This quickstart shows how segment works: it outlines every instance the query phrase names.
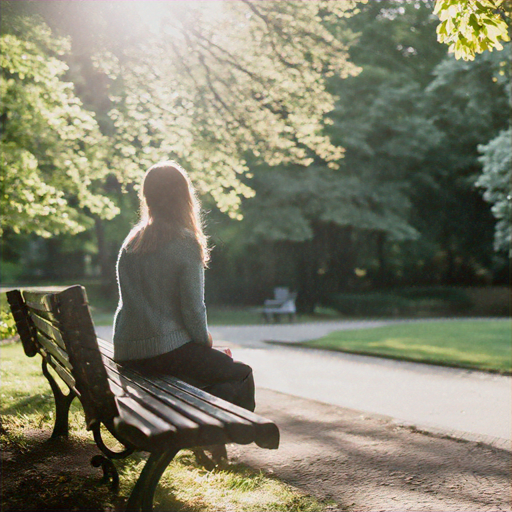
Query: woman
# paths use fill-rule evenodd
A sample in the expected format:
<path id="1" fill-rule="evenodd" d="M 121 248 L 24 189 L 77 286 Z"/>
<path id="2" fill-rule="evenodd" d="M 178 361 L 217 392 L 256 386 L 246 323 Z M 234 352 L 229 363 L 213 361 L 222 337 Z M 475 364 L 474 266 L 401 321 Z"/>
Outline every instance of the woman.
<path id="1" fill-rule="evenodd" d="M 254 384 L 251 367 L 232 360 L 229 351 L 214 350 L 208 327 L 204 299 L 204 269 L 210 257 L 200 219 L 199 204 L 187 173 L 177 163 L 168 161 L 151 166 L 144 177 L 141 193 L 141 220 L 129 234 L 122 245 L 117 262 L 117 275 L 119 291 L 119 303 L 114 320 L 114 359 L 148 374 L 162 373 L 176 376 L 217 396 L 249 410 L 254 411 Z"/>

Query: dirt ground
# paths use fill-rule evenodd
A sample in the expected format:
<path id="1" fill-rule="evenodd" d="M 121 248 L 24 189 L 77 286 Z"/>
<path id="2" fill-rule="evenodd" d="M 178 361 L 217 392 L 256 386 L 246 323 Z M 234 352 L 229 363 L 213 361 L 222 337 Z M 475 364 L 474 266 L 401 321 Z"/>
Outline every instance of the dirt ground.
<path id="1" fill-rule="evenodd" d="M 98 484 L 102 477 L 102 471 L 91 466 L 90 459 L 100 452 L 90 441 L 81 441 L 75 438 L 50 440 L 51 430 L 30 429 L 24 432 L 24 438 L 29 441 L 28 445 L 1 452 L 1 512 L 37 512 L 41 511 L 78 512 L 110 512 L 114 510 L 113 503 L 119 501 L 116 495 L 110 491 L 108 486 Z"/>
<path id="2" fill-rule="evenodd" d="M 230 454 L 233 458 L 273 473 L 283 480 L 320 498 L 330 498 L 338 504 L 337 510 L 363 512 L 367 511 L 466 512 L 486 512 L 511 511 L 511 453 L 482 443 L 458 440 L 421 432 L 409 427 L 400 426 L 388 418 L 376 416 L 266 390 L 258 390 L 258 413 L 276 421 L 281 430 L 281 445 L 277 451 L 261 450 L 252 446 L 231 448 Z"/>
<path id="3" fill-rule="evenodd" d="M 276 451 L 263 450 L 253 446 L 229 446 L 228 451 L 233 462 L 243 462 L 276 476 L 294 486 L 317 497 L 329 499 L 336 503 L 328 510 L 362 512 L 392 511 L 485 512 L 511 511 L 511 453 L 485 444 L 459 440 L 421 432 L 409 427 L 401 426 L 389 419 L 265 390 L 257 389 L 258 413 L 275 420 L 281 430 L 281 447 Z M 36 441 L 28 451 L 18 453 L 6 451 L 2 453 L 2 512 L 53 510 L 67 511 L 117 510 L 124 500 L 115 498 L 106 486 L 96 486 L 102 472 L 91 467 L 88 461 L 98 451 L 90 444 L 73 441 L 48 441 L 49 433 L 35 430 L 26 434 Z"/>

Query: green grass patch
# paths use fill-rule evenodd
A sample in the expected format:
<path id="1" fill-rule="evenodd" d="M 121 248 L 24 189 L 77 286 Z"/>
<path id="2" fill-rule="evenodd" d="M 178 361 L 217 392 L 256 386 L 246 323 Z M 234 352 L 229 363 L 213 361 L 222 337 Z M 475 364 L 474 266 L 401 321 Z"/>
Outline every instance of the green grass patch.
<path id="1" fill-rule="evenodd" d="M 51 431 L 54 421 L 54 398 L 48 383 L 41 373 L 41 359 L 38 355 L 33 358 L 26 357 L 19 342 L 0 346 L 1 361 L 0 372 L 1 383 L 0 410 L 2 417 L 0 433 L 0 449 L 9 456 L 4 469 L 11 480 L 4 479 L 5 489 L 2 496 L 2 510 L 44 510 L 106 511 L 122 509 L 144 465 L 146 457 L 139 454 L 116 463 L 120 476 L 120 491 L 118 497 L 105 486 L 97 486 L 100 475 L 88 477 L 83 475 L 87 468 L 70 469 L 69 454 L 85 448 L 90 450 L 93 445 L 91 432 L 86 432 L 83 411 L 78 400 L 73 401 L 70 413 L 70 441 L 64 452 L 69 457 L 59 462 L 62 453 L 54 453 L 55 444 L 43 442 L 29 433 L 37 429 Z M 319 500 L 261 472 L 240 464 L 229 464 L 224 468 L 209 472 L 197 465 L 191 451 L 182 450 L 165 472 L 155 495 L 155 510 L 194 512 L 238 512 L 249 511 L 320 512 L 332 508 L 333 502 Z M 106 434 L 107 444 L 115 449 L 114 440 Z M 37 485 L 37 492 L 27 491 Z M 26 470 L 37 466 L 37 471 Z"/>
<path id="2" fill-rule="evenodd" d="M 255 307 L 233 307 L 211 306 L 207 310 L 208 321 L 209 325 L 259 325 L 266 323 L 259 309 Z M 319 322 L 339 319 L 342 317 L 335 311 L 328 308 L 318 308 L 313 315 L 297 315 L 295 322 Z M 103 309 L 91 303 L 91 312 L 95 326 L 113 325 L 114 312 Z M 288 317 L 281 319 L 281 323 L 288 323 Z"/>
<path id="3" fill-rule="evenodd" d="M 233 307 L 212 306 L 207 308 L 208 320 L 209 325 L 260 325 L 266 323 L 264 318 L 261 312 L 261 308 L 253 307 L 241 307 L 239 308 Z M 296 315 L 295 322 L 317 322 L 333 320 L 341 318 L 338 313 L 328 308 L 319 308 L 314 314 L 306 315 Z M 279 321 L 285 323 L 289 323 L 289 318 L 286 316 Z"/>
<path id="4" fill-rule="evenodd" d="M 436 321 L 403 323 L 375 328 L 347 331 L 337 331 L 319 339 L 306 342 L 302 345 L 309 347 L 394 358 L 419 362 L 505 373 L 510 373 L 512 368 L 512 330 L 510 320 L 462 320 L 458 321 Z"/>

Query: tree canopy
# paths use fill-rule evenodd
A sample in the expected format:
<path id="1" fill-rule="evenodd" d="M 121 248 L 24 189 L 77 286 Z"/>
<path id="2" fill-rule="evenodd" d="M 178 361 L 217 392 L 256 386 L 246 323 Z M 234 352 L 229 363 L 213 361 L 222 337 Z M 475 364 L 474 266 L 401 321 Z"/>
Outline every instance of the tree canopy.
<path id="1" fill-rule="evenodd" d="M 455 59 L 444 44 L 437 44 L 434 0 L 326 1 L 124 2 L 2 1 L 2 95 L 3 208 L 10 258 L 15 261 L 18 247 L 35 243 L 58 275 L 56 254 L 76 252 L 76 268 L 102 268 L 102 282 L 115 282 L 113 271 L 118 246 L 137 216 L 137 184 L 146 168 L 158 160 L 174 158 L 188 169 L 208 212 L 209 232 L 216 247 L 208 275 L 220 280 L 219 290 L 247 289 L 252 301 L 263 290 L 279 284 L 297 289 L 303 309 L 312 309 L 321 297 L 344 290 L 404 283 L 470 283 L 502 273 L 510 230 L 510 131 L 510 55 L 507 42 L 502 50 L 476 52 L 473 60 Z M 15 234 L 13 230 L 49 236 L 86 229 L 79 237 L 66 234 L 48 240 Z M 494 227 L 496 254 L 492 251 Z M 451 15 L 464 15 L 456 8 Z"/>
<path id="2" fill-rule="evenodd" d="M 111 219 L 119 210 L 108 198 L 94 190 L 94 182 L 105 177 L 105 141 L 93 116 L 83 108 L 83 104 L 75 94 L 73 84 L 63 79 L 68 66 L 59 58 L 70 48 L 66 40 L 54 37 L 42 21 L 29 18 L 16 18 L 1 36 L 1 70 L 0 87 L 2 98 L 1 114 L 2 212 L 1 233 L 6 227 L 16 231 L 33 232 L 43 236 L 50 236 L 64 231 L 77 232 L 83 229 L 86 222 L 85 210 Z"/>
<path id="3" fill-rule="evenodd" d="M 61 79 L 66 67 L 61 60 L 69 62 L 69 73 L 87 108 L 96 112 L 101 132 L 100 136 L 93 116 L 76 103 L 101 142 L 91 143 L 97 153 L 100 146 L 106 150 L 102 155 L 85 154 L 82 166 L 89 166 L 91 179 L 101 176 L 94 169 L 109 170 L 123 185 L 138 180 L 146 168 L 156 161 L 175 158 L 188 169 L 201 193 L 211 195 L 221 210 L 236 216 L 241 196 L 252 196 L 252 190 L 238 178 L 248 170 L 247 157 L 252 156 L 272 165 L 295 163 L 307 165 L 319 157 L 330 168 L 338 168 L 344 148 L 333 145 L 324 132 L 324 115 L 333 108 L 334 99 L 326 87 L 328 76 L 351 76 L 359 71 L 347 58 L 347 42 L 351 36 L 327 30 L 325 24 L 351 15 L 357 3 L 319 0 L 308 2 L 260 2 L 242 0 L 238 2 L 100 2 L 6 2 L 15 14 L 2 24 L 9 38 L 17 37 L 21 44 L 34 45 L 33 32 L 15 34 L 16 14 L 39 12 L 54 29 L 71 37 L 71 48 L 45 30 L 46 38 L 62 49 L 58 53 L 49 46 L 39 48 L 34 58 L 55 68 L 46 84 L 33 80 L 38 85 L 30 90 L 33 101 L 44 102 L 48 91 L 62 99 L 63 88 L 73 95 L 73 88 Z M 13 212 L 18 208 L 10 187 L 5 187 L 4 201 Z M 65 193 L 55 183 L 45 196 L 60 202 Z M 26 108 L 20 96 L 12 93 L 9 110 Z M 28 174 L 34 161 L 12 156 L 7 161 L 25 162 L 23 171 Z M 19 218 L 11 216 L 8 223 L 21 230 L 24 211 Z M 26 125 L 17 131 L 29 141 L 33 135 Z M 109 216 L 113 211 L 93 206 L 94 213 Z M 12 66 L 6 72 L 12 86 L 17 72 Z M 86 139 L 76 131 L 73 136 L 76 144 Z M 6 59 L 16 59 L 13 46 L 8 52 Z M 77 155 L 70 144 L 66 150 Z M 44 216 L 55 210 L 42 210 Z M 71 160 L 55 149 L 67 162 Z M 47 129 L 38 131 L 44 137 Z M 48 109 L 52 116 L 60 115 Z"/>
<path id="4" fill-rule="evenodd" d="M 454 53 L 456 59 L 473 60 L 476 54 L 489 50 L 503 50 L 503 42 L 510 41 L 510 19 L 512 12 L 512 2 L 508 0 L 436 0 L 434 12 L 439 18 L 441 22 L 437 27 L 438 41 L 447 44 L 450 52 Z"/>
<path id="5" fill-rule="evenodd" d="M 192 171 L 195 183 L 203 193 L 210 193 L 222 211 L 236 211 L 240 196 L 252 195 L 250 188 L 237 178 L 248 171 L 247 156 L 253 156 L 273 166 L 289 163 L 310 164 L 315 156 L 324 160 L 329 167 L 337 168 L 343 155 L 343 149 L 333 145 L 323 131 L 323 115 L 333 108 L 333 97 L 326 89 L 326 78 L 330 75 L 348 76 L 358 71 L 348 60 L 346 45 L 341 38 L 334 37 L 324 26 L 325 20 L 344 17 L 355 5 L 351 2 L 257 2 L 245 0 L 238 2 L 175 2 L 165 4 L 169 12 L 162 10 L 159 30 L 144 30 L 144 39 L 135 46 L 112 52 L 110 62 L 105 59 L 99 64 L 112 80 L 112 108 L 109 114 L 115 125 L 116 141 L 113 168 L 122 168 L 130 180 L 133 176 L 123 163 L 126 147 L 139 148 L 132 168 L 136 173 L 165 154 L 174 156 Z M 122 85 L 119 95 L 115 93 L 119 81 Z"/>

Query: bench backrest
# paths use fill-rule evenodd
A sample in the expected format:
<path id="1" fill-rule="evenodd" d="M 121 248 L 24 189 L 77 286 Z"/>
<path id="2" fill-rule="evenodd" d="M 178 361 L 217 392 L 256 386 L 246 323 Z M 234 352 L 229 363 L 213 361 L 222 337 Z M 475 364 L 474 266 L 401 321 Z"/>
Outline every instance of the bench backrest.
<path id="1" fill-rule="evenodd" d="M 284 301 L 288 299 L 289 295 L 289 289 L 286 287 L 277 287 L 275 288 L 274 289 L 274 298 L 275 300 Z"/>
<path id="2" fill-rule="evenodd" d="M 98 346 L 97 338 L 88 305 L 85 289 L 81 286 L 73 286 L 59 292 L 53 293 L 24 290 L 13 290 L 6 293 L 25 352 L 30 358 L 39 352 L 47 363 L 59 376 L 80 398 L 85 414 L 88 429 L 97 421 L 107 423 L 118 415 L 117 405 L 109 386 L 106 372 Z"/>

